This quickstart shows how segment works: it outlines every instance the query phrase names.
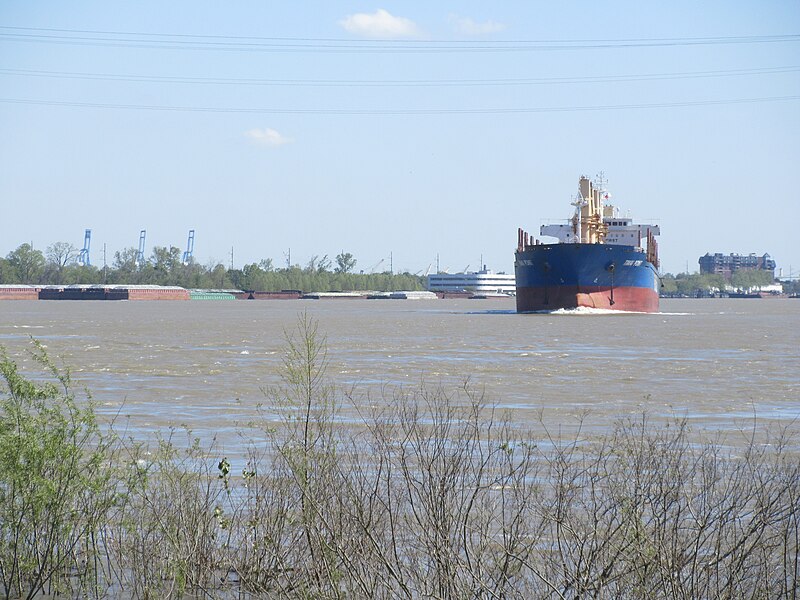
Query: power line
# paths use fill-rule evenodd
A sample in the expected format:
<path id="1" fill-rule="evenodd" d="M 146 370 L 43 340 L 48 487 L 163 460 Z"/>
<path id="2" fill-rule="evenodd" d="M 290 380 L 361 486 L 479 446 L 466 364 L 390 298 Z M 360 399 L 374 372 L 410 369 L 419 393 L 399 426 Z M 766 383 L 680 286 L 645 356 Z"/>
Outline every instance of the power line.
<path id="1" fill-rule="evenodd" d="M 462 109 L 296 109 L 270 108 L 220 107 L 149 105 L 143 105 L 57 101 L 32 99 L 0 98 L 0 103 L 13 104 L 81 108 L 178 112 L 215 113 L 275 114 L 316 115 L 351 115 L 374 116 L 427 115 L 482 114 L 520 114 L 644 109 L 709 106 L 791 101 L 800 100 L 800 96 L 782 96 L 712 100 L 653 103 L 552 107 L 486 108 Z"/>
<path id="2" fill-rule="evenodd" d="M 339 38 L 267 37 L 206 35 L 65 29 L 0 26 L 0 41 L 163 49 L 232 51 L 241 52 L 324 52 L 391 53 L 510 52 L 525 52 L 538 51 L 683 46 L 799 42 L 800 34 L 787 34 L 751 36 L 664 38 L 592 39 L 477 41 L 473 40 L 354 40 Z"/>
<path id="3" fill-rule="evenodd" d="M 496 40 L 490 41 L 462 40 L 419 40 L 397 39 L 375 39 L 353 40 L 349 38 L 253 36 L 201 34 L 140 32 L 132 31 L 70 29 L 66 28 L 43 28 L 12 26 L 0 26 L 0 30 L 70 34 L 106 35 L 117 36 L 139 36 L 153 38 L 173 38 L 199 40 L 245 40 L 261 42 L 315 42 L 359 44 L 482 44 L 486 45 L 550 43 L 560 44 L 585 43 L 691 43 L 699 42 L 708 43 L 736 43 L 798 40 L 800 34 L 783 34 L 744 36 L 718 36 L 662 38 L 653 37 L 637 38 L 620 38 L 528 39 Z"/>
<path id="4" fill-rule="evenodd" d="M 715 78 L 790 73 L 800 71 L 800 66 L 784 66 L 744 69 L 687 72 L 575 77 L 529 78 L 425 80 L 340 80 L 318 79 L 274 79 L 159 76 L 127 74 L 51 71 L 0 68 L 0 75 L 61 79 L 134 82 L 168 84 L 277 86 L 298 87 L 465 87 L 488 86 L 523 86 L 590 83 L 606 83 Z"/>

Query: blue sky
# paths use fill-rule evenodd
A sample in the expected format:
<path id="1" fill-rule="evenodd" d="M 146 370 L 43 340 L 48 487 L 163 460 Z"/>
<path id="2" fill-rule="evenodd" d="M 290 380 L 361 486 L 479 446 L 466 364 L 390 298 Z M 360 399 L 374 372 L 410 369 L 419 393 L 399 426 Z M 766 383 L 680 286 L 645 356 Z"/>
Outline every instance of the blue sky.
<path id="1" fill-rule="evenodd" d="M 11 1 L 0 4 L 0 255 L 27 241 L 42 249 L 59 240 L 82 246 L 85 228 L 92 229 L 92 263 L 101 265 L 103 243 L 110 264 L 115 251 L 138 244 L 139 230 L 147 229 L 147 245 L 186 246 L 188 229 L 195 229 L 195 259 L 204 264 L 217 261 L 238 266 L 265 258 L 304 265 L 314 255 L 354 254 L 358 269 L 385 268 L 423 272 L 439 260 L 440 268 L 512 270 L 517 226 L 536 233 L 540 224 L 568 218 L 579 175 L 604 172 L 615 202 L 637 219 L 660 223 L 662 269 L 668 272 L 697 271 L 697 258 L 707 252 L 769 253 L 786 275 L 800 273 L 797 178 L 800 155 L 800 2 L 417 2 L 207 2 Z"/>

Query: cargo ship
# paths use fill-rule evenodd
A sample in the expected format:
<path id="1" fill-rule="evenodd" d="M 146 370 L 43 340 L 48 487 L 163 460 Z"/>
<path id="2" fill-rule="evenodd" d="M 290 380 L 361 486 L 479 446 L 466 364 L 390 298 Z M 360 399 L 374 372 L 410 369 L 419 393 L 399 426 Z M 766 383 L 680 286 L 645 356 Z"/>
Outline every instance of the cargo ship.
<path id="1" fill-rule="evenodd" d="M 579 179 L 579 193 L 572 204 L 575 208 L 573 217 L 562 224 L 542 225 L 539 235 L 557 238 L 558 243 L 543 243 L 519 228 L 515 257 L 516 299 L 517 312 L 534 312 L 583 307 L 649 313 L 659 310 L 658 246 L 654 236 L 661 234 L 658 225 L 634 223 L 631 217 L 621 217 L 617 208 L 605 202 L 611 198 L 601 177 L 594 183 L 584 176 Z"/>

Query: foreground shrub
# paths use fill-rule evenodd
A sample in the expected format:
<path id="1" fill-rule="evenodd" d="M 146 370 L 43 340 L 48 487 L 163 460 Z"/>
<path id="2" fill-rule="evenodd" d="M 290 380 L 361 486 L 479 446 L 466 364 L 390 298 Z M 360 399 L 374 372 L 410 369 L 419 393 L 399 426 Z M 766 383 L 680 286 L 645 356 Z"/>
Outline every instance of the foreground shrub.
<path id="1" fill-rule="evenodd" d="M 4 353 L 0 354 L 0 372 L 6 388 L 1 403 L 0 424 L 0 591 L 7 597 L 31 597 L 44 592 L 52 594 L 67 593 L 96 595 L 101 590 L 102 551 L 99 540 L 109 512 L 116 500 L 114 481 L 107 460 L 111 455 L 109 442 L 98 429 L 91 404 L 81 407 L 75 401 L 68 372 L 59 371 L 37 343 L 31 358 L 50 375 L 50 381 L 35 383 L 20 375 L 15 364 Z"/>

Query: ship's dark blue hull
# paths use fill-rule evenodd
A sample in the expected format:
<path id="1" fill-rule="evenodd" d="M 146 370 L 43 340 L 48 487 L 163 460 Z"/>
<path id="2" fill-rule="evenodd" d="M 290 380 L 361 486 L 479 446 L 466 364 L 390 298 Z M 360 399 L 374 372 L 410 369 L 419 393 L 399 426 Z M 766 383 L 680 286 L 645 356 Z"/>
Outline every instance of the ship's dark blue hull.
<path id="1" fill-rule="evenodd" d="M 659 282 L 656 270 L 642 250 L 629 246 L 602 244 L 579 244 L 561 243 L 532 245 L 517 251 L 515 263 L 517 312 L 526 312 L 587 307 L 640 312 L 657 312 L 659 304 Z"/>

